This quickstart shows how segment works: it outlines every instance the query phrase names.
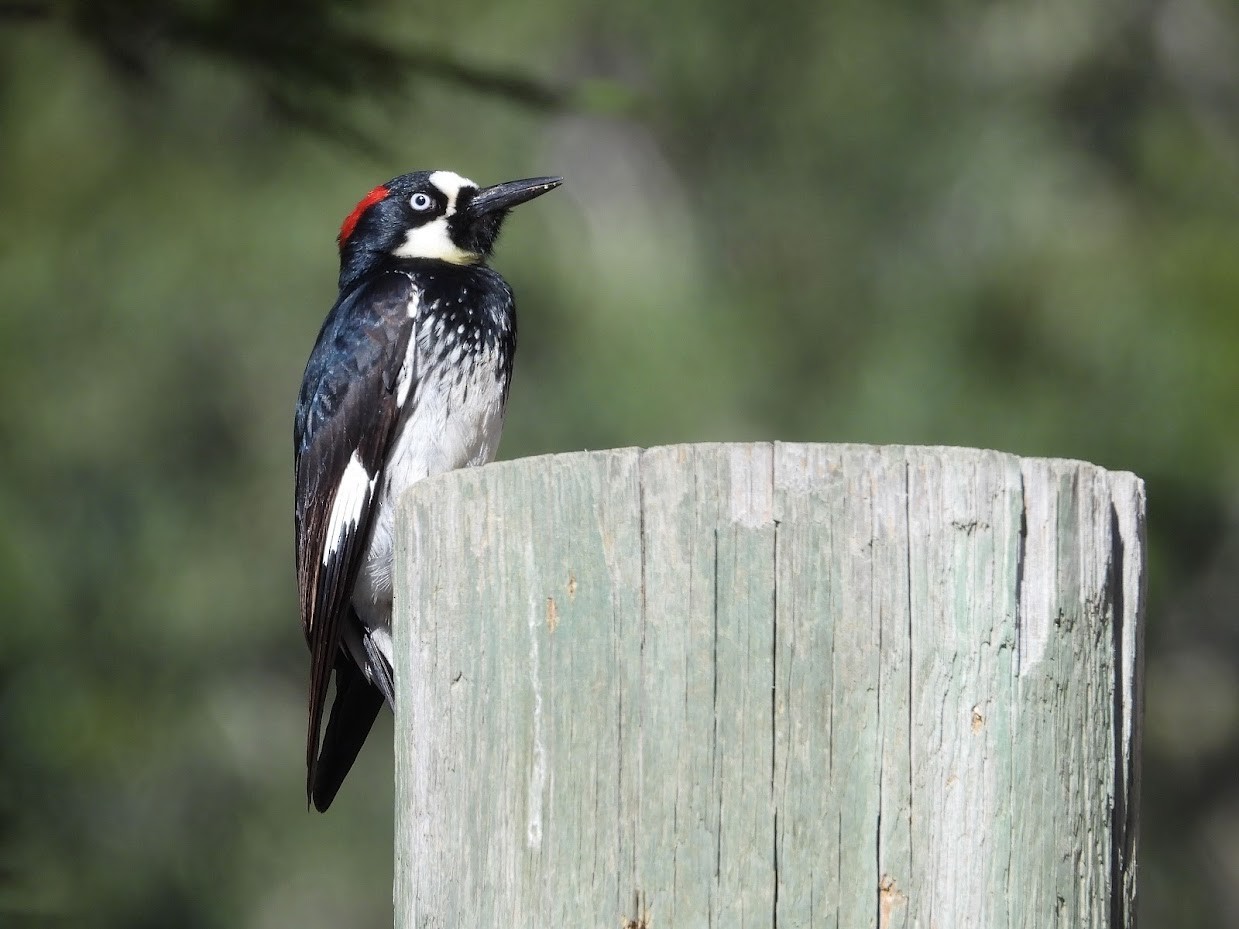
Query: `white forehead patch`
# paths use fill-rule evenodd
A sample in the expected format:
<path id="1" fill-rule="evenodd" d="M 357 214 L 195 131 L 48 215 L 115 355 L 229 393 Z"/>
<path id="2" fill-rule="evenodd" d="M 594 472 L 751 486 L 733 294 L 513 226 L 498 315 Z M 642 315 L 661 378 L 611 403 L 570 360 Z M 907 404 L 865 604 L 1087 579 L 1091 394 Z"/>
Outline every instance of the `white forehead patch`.
<path id="1" fill-rule="evenodd" d="M 447 209 L 445 215 L 450 217 L 455 211 L 458 194 L 463 187 L 470 187 L 476 189 L 478 185 L 471 180 L 449 171 L 434 171 L 429 176 L 430 183 L 443 193 L 447 200 Z"/>

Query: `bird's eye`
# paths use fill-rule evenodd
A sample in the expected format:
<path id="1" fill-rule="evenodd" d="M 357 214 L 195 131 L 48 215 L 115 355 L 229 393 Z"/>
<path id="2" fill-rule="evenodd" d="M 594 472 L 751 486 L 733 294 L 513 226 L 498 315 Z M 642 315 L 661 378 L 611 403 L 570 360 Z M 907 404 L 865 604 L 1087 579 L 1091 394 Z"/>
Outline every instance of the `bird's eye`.
<path id="1" fill-rule="evenodd" d="M 415 193 L 410 200 L 410 204 L 414 210 L 421 212 L 431 209 L 433 205 L 433 200 L 427 193 Z"/>

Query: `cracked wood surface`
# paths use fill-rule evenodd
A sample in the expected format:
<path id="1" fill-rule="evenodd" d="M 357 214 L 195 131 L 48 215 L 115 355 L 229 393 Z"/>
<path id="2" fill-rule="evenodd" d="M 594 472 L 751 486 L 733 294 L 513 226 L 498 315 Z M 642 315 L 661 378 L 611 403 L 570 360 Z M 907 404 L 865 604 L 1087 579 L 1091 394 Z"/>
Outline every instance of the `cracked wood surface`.
<path id="1" fill-rule="evenodd" d="M 1136 477 L 1077 462 L 1029 459 L 971 449 L 775 444 L 680 446 L 547 456 L 451 473 L 416 485 L 402 503 L 397 558 L 396 925 L 401 929 L 445 927 L 907 927 L 911 929 L 1125 927 L 1133 925 L 1144 582 L 1144 487 Z"/>

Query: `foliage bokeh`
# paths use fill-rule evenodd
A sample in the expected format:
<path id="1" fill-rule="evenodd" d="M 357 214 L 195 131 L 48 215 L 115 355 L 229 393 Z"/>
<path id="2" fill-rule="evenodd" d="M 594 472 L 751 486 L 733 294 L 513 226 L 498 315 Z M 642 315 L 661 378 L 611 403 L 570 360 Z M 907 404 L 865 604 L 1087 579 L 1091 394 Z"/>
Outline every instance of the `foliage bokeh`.
<path id="1" fill-rule="evenodd" d="M 956 444 L 1091 460 L 1149 481 L 1151 559 L 1141 911 L 1145 925 L 1239 926 L 1239 84 L 1239 12 L 1219 0 L 879 3 L 638 2 L 597 6 L 566 0 L 509 5 L 315 1 L 305 4 L 119 0 L 0 4 L 0 604 L 0 923 L 25 927 L 390 926 L 390 723 L 384 722 L 328 817 L 306 814 L 300 786 L 306 661 L 295 613 L 291 547 L 290 412 L 305 356 L 334 293 L 334 225 L 373 183 L 414 167 L 448 167 L 484 181 L 560 172 L 566 187 L 512 221 L 496 260 L 521 299 L 521 344 L 503 455 L 723 438 Z"/>

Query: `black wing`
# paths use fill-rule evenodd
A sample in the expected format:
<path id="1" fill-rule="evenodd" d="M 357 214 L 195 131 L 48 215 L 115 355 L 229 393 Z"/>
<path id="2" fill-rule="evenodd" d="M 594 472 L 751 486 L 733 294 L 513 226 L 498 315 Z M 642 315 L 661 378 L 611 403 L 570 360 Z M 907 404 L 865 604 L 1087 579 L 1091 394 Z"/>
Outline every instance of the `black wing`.
<path id="1" fill-rule="evenodd" d="M 307 794 L 313 792 L 325 700 L 331 673 L 342 653 L 340 624 L 351 611 L 350 597 L 364 554 L 364 547 L 383 476 L 381 471 L 404 404 L 412 399 L 416 378 L 411 370 L 402 371 L 416 324 L 418 291 L 406 273 L 390 272 L 369 280 L 340 298 L 326 319 L 309 360 L 297 406 L 294 431 L 296 555 L 301 618 L 311 656 L 307 750 Z"/>

